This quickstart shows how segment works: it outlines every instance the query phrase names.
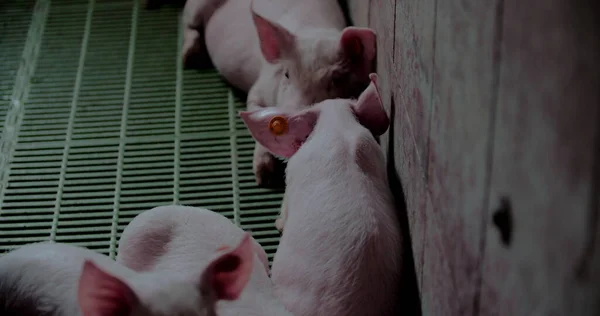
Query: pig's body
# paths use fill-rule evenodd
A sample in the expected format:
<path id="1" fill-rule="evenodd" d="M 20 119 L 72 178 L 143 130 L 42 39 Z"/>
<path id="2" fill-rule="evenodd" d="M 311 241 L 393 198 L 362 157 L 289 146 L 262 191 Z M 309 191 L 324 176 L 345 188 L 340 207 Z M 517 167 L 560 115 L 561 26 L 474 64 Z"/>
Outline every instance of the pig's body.
<path id="1" fill-rule="evenodd" d="M 77 286 L 82 269 L 84 260 L 91 259 L 100 267 L 116 275 L 125 279 L 132 277 L 133 271 L 117 264 L 112 260 L 105 256 L 86 249 L 60 244 L 41 243 L 24 246 L 0 258 L 0 315 L 27 315 L 70 316 L 81 315 L 80 309 L 77 298 Z"/>
<path id="2" fill-rule="evenodd" d="M 392 195 L 389 188 L 383 154 L 373 135 L 381 135 L 388 128 L 389 122 L 376 88 L 376 75 L 371 75 L 373 82 L 356 101 L 341 99 L 327 100 L 301 112 L 287 112 L 279 110 L 263 110 L 241 113 L 243 119 L 255 139 L 275 154 L 289 158 L 286 173 L 287 184 L 284 201 L 284 211 L 279 222 L 284 229 L 272 266 L 272 278 L 277 294 L 288 310 L 297 316 L 380 316 L 397 315 L 402 250 L 400 229 Z M 274 118 L 287 121 L 287 132 L 275 135 L 269 127 Z"/>
<path id="3" fill-rule="evenodd" d="M 187 0 L 184 11 L 184 28 L 204 33 L 204 37 L 197 35 L 189 30 L 187 39 L 197 38 L 197 45 L 205 45 L 212 62 L 222 75 L 233 85 L 247 93 L 257 80 L 262 72 L 272 72 L 276 70 L 266 61 L 261 52 L 257 32 L 251 16 L 251 8 L 252 0 Z M 313 28 L 321 28 L 337 30 L 338 35 L 345 26 L 345 21 L 337 0 L 308 0 L 300 2 L 293 0 L 254 0 L 254 7 L 256 12 L 269 19 L 278 23 L 295 34 L 308 31 Z M 278 81 L 273 82 L 275 92 Z M 275 102 L 268 105 L 273 106 Z"/>
<path id="4" fill-rule="evenodd" d="M 272 278 L 278 294 L 285 306 L 297 316 L 320 315 L 359 316 L 377 316 L 396 315 L 396 307 L 400 266 L 400 234 L 391 193 L 388 186 L 383 155 L 377 143 L 368 130 L 359 124 L 345 105 L 327 104 L 321 107 L 322 112 L 311 139 L 303 145 L 289 161 L 287 167 L 287 218 L 283 235 L 273 263 Z M 357 157 L 356 145 L 362 146 L 364 157 Z M 368 160 L 361 163 L 369 168 L 365 171 L 357 163 L 357 159 Z"/>
<path id="5" fill-rule="evenodd" d="M 259 108 L 276 106 L 289 109 L 299 109 L 327 99 L 356 97 L 368 84 L 368 74 L 373 70 L 376 53 L 375 33 L 368 28 L 346 27 L 343 13 L 337 0 L 188 0 L 184 9 L 184 42 L 182 50 L 182 57 L 186 65 L 206 49 L 214 65 L 231 84 L 247 93 L 247 109 L 254 110 Z M 258 185 L 271 186 L 279 182 L 277 178 L 275 158 L 257 143 L 253 160 L 253 169 Z"/>
<path id="6" fill-rule="evenodd" d="M 204 316 L 213 315 L 212 305 L 202 298 L 196 280 L 185 280 L 172 275 L 156 273 L 138 273 L 119 264 L 108 257 L 87 249 L 59 243 L 39 243 L 24 246 L 0 258 L 0 315 L 39 316 L 71 316 L 86 315 L 104 316 L 112 315 L 135 316 L 165 316 L 169 315 Z M 93 262 L 91 268 L 86 261 Z M 81 310 L 85 307 L 87 311 Z"/>
<path id="7" fill-rule="evenodd" d="M 119 244 L 119 254 L 116 261 L 137 271 L 152 271 L 185 277 L 190 273 L 207 264 L 220 248 L 234 245 L 245 233 L 225 217 L 209 210 L 199 208 L 182 206 L 164 206 L 152 209 L 139 215 L 127 226 L 122 235 Z M 268 260 L 266 254 L 257 242 L 253 240 L 255 253 L 253 269 L 248 283 L 238 300 L 231 302 L 224 302 L 217 304 L 217 314 L 221 316 L 234 315 L 264 315 L 290 315 L 276 298 L 273 292 L 273 287 L 268 275 Z"/>

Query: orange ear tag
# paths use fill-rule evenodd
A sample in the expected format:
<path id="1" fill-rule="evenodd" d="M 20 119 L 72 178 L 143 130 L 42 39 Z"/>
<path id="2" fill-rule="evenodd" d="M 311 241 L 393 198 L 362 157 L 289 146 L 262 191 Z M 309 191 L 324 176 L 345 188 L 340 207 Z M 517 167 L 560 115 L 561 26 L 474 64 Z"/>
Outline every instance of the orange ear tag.
<path id="1" fill-rule="evenodd" d="M 286 133 L 288 129 L 288 124 L 287 119 L 281 116 L 275 116 L 270 120 L 269 124 L 269 128 L 272 134 L 279 136 Z"/>

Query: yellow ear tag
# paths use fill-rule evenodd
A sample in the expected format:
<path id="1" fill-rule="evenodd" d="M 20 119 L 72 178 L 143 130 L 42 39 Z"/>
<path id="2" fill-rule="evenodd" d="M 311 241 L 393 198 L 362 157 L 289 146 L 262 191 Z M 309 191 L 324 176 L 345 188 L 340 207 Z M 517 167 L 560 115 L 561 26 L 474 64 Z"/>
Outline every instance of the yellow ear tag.
<path id="1" fill-rule="evenodd" d="M 288 129 L 288 124 L 287 119 L 281 116 L 275 116 L 270 120 L 269 124 L 269 128 L 271 132 L 275 135 L 279 136 L 286 133 Z"/>

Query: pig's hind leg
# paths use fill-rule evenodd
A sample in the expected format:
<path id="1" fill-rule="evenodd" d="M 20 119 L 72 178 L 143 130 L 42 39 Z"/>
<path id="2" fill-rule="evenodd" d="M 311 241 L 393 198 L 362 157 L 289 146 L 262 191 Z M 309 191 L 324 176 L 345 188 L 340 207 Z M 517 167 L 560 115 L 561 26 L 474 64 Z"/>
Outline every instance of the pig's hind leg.
<path id="1" fill-rule="evenodd" d="M 284 228 L 285 223 L 287 219 L 287 204 L 286 200 L 287 192 L 286 192 L 283 197 L 282 205 L 279 217 L 275 220 L 275 225 L 278 231 L 282 233 Z"/>
<path id="2" fill-rule="evenodd" d="M 253 171 L 257 184 L 262 187 L 267 187 L 276 188 L 284 186 L 284 177 L 285 167 L 283 163 L 272 155 L 267 149 L 255 140 L 255 144 L 253 160 Z M 272 95 L 273 84 L 270 76 L 261 74 L 256 82 L 250 89 L 247 96 L 247 110 L 252 111 L 275 105 L 265 101 L 265 96 Z"/>
<path id="3" fill-rule="evenodd" d="M 210 60 L 204 39 L 204 31 L 208 20 L 222 4 L 224 0 L 189 0 L 185 3 L 182 20 L 184 33 L 182 52 L 183 65 L 187 68 L 204 68 L 210 66 Z"/>

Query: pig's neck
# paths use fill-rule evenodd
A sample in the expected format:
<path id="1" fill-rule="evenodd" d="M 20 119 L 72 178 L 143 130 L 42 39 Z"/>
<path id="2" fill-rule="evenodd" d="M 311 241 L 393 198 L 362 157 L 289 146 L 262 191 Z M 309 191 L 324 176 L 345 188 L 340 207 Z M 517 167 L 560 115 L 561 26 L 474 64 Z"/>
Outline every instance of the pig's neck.
<path id="1" fill-rule="evenodd" d="M 308 27 L 319 28 L 331 28 L 341 30 L 346 26 L 345 18 L 337 0 L 307 0 L 303 1 L 297 1 L 279 18 L 277 22 L 293 33 L 296 33 L 305 29 Z"/>

